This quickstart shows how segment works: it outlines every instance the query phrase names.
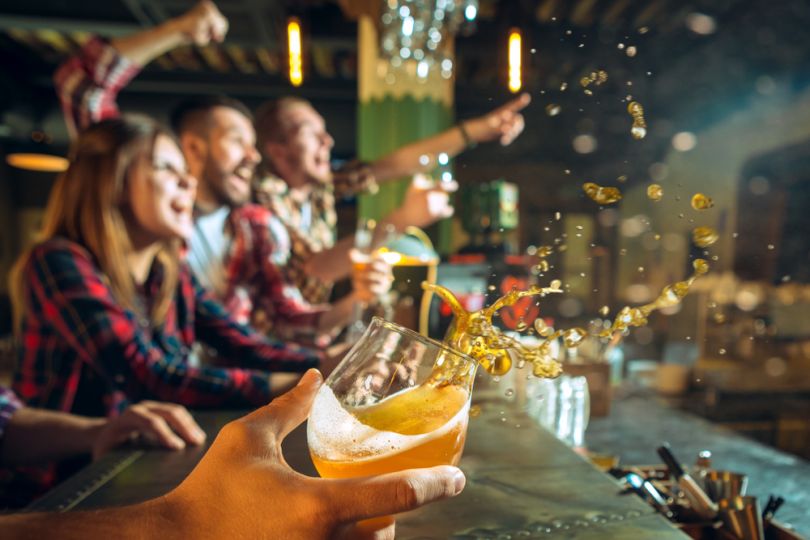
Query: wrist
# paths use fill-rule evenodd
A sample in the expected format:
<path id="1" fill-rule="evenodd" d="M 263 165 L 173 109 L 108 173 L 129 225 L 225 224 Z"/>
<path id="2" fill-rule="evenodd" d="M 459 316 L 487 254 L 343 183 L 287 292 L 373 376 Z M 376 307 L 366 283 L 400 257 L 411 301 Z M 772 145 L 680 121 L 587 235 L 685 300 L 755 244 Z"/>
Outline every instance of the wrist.
<path id="1" fill-rule="evenodd" d="M 88 418 L 82 420 L 82 424 L 78 427 L 75 439 L 79 445 L 79 452 L 89 454 L 93 452 L 96 443 L 109 422 L 107 418 Z"/>
<path id="2" fill-rule="evenodd" d="M 456 126 L 460 133 L 461 134 L 465 149 L 471 149 L 478 145 L 478 140 L 474 138 L 472 133 L 468 126 L 467 122 L 461 121 Z"/>
<path id="3" fill-rule="evenodd" d="M 193 43 L 193 38 L 186 30 L 182 20 L 183 16 L 168 20 L 155 28 L 166 40 L 166 46 L 169 51 L 177 47 L 185 45 L 189 45 Z"/>
<path id="4" fill-rule="evenodd" d="M 183 500 L 182 496 L 173 491 L 166 495 L 149 500 L 136 506 L 142 517 L 140 521 L 145 533 L 142 537 L 149 538 L 163 537 L 168 538 L 193 538 L 202 530 L 199 526 L 202 522 L 200 512 L 195 512 L 193 501 L 189 500 Z"/>

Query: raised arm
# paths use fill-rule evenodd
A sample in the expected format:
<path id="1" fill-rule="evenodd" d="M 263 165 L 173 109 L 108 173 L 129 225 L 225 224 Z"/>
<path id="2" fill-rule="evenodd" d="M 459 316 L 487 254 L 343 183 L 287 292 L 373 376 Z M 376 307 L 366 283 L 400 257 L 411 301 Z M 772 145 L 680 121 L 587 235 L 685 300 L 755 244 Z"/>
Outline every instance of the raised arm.
<path id="1" fill-rule="evenodd" d="M 212 41 L 223 41 L 229 24 L 211 1 L 203 0 L 188 12 L 163 24 L 134 34 L 109 41 L 96 37 L 90 40 L 76 56 L 70 58 L 59 67 L 54 76 L 55 87 L 71 137 L 75 137 L 78 131 L 90 124 L 106 118 L 116 117 L 120 114 L 116 101 L 118 93 L 137 75 L 143 66 L 169 50 L 185 44 L 205 45 Z"/>
<path id="2" fill-rule="evenodd" d="M 173 351 L 155 346 L 146 330 L 139 325 L 136 316 L 119 305 L 106 282 L 91 261 L 90 256 L 77 247 L 41 247 L 33 250 L 26 267 L 28 308 L 34 316 L 47 321 L 82 361 L 88 364 L 104 378 L 115 382 L 132 402 L 151 397 L 191 406 L 246 405 L 266 402 L 272 395 L 269 375 L 242 369 L 197 368 L 189 366 L 187 360 L 188 350 L 180 347 Z M 36 354 L 33 350 L 23 354 Z M 23 366 L 29 364 L 24 357 Z"/>
<path id="3" fill-rule="evenodd" d="M 382 182 L 429 170 L 436 166 L 435 160 L 439 153 L 445 153 L 450 157 L 454 157 L 469 147 L 497 139 L 503 145 L 509 145 L 524 129 L 524 119 L 520 111 L 530 103 L 531 99 L 529 94 L 524 93 L 496 109 L 482 116 L 464 121 L 449 129 L 436 135 L 406 145 L 371 163 L 372 170 L 377 181 Z M 420 158 L 425 155 L 431 159 L 426 166 Z"/>

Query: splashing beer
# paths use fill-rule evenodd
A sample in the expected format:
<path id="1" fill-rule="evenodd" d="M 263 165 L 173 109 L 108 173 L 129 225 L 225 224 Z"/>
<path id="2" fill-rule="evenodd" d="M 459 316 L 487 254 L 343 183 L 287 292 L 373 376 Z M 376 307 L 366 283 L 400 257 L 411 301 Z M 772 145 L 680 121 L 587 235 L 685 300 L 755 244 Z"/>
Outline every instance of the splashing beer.
<path id="1" fill-rule="evenodd" d="M 308 442 L 313 463 L 322 477 L 339 478 L 380 474 L 415 467 L 428 467 L 445 464 L 458 464 L 465 442 L 471 394 L 477 363 L 468 356 L 398 325 L 375 318 L 361 338 L 325 382 L 315 399 L 308 423 Z"/>

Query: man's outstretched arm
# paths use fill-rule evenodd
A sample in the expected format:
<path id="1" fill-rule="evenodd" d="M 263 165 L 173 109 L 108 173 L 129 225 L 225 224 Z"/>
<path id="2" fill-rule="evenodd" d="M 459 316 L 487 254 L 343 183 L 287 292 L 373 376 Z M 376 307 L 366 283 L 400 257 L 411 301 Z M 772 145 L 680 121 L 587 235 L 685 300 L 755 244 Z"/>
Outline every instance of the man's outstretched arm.
<path id="1" fill-rule="evenodd" d="M 474 144 L 497 140 L 503 145 L 508 145 L 522 132 L 525 124 L 521 111 L 532 101 L 529 94 L 525 93 L 482 116 L 464 121 L 438 134 L 406 145 L 371 163 L 372 170 L 377 181 L 382 182 L 399 178 L 435 168 L 438 154 L 444 153 L 452 158 Z M 427 161 L 421 156 L 427 156 Z"/>

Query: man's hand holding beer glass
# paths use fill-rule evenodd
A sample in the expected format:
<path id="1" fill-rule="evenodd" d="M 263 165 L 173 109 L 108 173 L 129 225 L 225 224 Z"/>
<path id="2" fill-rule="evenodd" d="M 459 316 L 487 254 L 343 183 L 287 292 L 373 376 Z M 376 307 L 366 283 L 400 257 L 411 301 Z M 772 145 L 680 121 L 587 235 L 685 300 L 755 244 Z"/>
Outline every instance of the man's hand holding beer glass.
<path id="1" fill-rule="evenodd" d="M 346 479 L 391 473 L 408 469 L 458 464 L 465 442 L 471 393 L 476 367 L 475 361 L 467 356 L 395 324 L 375 318 L 361 338 L 320 389 L 315 399 L 308 423 L 308 440 L 313 463 L 322 477 Z M 393 518 L 366 521 L 359 526 L 366 533 L 388 527 L 393 523 Z M 401 370 L 412 375 L 408 377 L 398 376 Z"/>

